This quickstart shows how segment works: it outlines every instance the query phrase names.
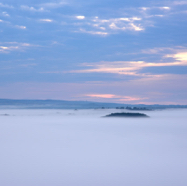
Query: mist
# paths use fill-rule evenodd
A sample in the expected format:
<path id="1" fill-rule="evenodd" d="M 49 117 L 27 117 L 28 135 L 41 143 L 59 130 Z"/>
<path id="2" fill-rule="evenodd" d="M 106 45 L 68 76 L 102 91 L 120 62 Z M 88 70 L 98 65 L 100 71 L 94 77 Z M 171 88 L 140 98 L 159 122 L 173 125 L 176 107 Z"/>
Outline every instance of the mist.
<path id="1" fill-rule="evenodd" d="M 186 176 L 187 168 L 187 109 L 172 109 L 152 111 L 142 111 L 151 117 L 149 118 L 102 118 L 106 115 L 117 111 L 110 109 L 82 110 L 59 110 L 51 109 L 47 110 L 35 109 L 0 109 L 0 144 L 1 148 L 0 159 L 0 185 L 5 186 L 68 186 L 122 186 L 126 185 L 131 186 L 177 186 L 182 186 L 187 185 L 187 178 Z"/>

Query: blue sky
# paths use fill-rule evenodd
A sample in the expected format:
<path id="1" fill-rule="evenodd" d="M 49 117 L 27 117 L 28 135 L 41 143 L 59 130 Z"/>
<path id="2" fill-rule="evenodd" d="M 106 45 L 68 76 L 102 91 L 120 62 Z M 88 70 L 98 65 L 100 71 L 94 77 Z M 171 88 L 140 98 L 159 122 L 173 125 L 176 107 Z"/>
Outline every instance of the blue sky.
<path id="1" fill-rule="evenodd" d="M 60 1 L 26 0 L 19 0 L 15 1 L 7 0 L 0 0 L 0 61 L 1 65 L 0 70 L 0 98 L 28 99 L 48 99 L 81 100 L 109 102 L 130 103 L 163 104 L 187 104 L 187 1 L 165 1 L 139 0 L 126 1 L 118 0 L 114 1 L 110 0 L 89 0 L 85 1 L 79 0 Z"/>

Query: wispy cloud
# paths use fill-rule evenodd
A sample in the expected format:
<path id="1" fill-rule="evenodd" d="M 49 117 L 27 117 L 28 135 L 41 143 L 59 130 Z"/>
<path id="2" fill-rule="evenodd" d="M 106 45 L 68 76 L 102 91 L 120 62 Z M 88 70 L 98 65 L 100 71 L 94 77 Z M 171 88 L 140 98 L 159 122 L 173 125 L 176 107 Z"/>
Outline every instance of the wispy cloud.
<path id="1" fill-rule="evenodd" d="M 172 62 L 173 61 L 177 61 L 175 60 L 183 59 L 184 62 L 185 60 L 185 56 L 187 56 L 187 51 L 186 47 L 178 46 L 174 47 L 158 47 L 147 49 L 145 49 L 141 50 L 141 53 L 146 54 L 154 55 L 154 54 L 162 56 L 161 59 L 162 60 L 166 58 L 173 58 Z"/>
<path id="2" fill-rule="evenodd" d="M 26 26 L 15 25 L 16 28 L 25 30 L 26 28 Z"/>
<path id="3" fill-rule="evenodd" d="M 79 31 L 74 31 L 76 32 L 85 33 L 95 35 L 107 36 L 109 34 L 107 32 L 97 31 L 90 31 L 83 29 L 79 29 Z"/>
<path id="4" fill-rule="evenodd" d="M 90 22 L 91 26 L 95 27 L 99 29 L 103 29 L 104 28 L 108 30 L 123 30 L 121 31 L 129 30 L 140 31 L 144 30 L 143 25 L 142 27 L 141 23 L 136 23 L 142 20 L 142 18 L 138 17 L 122 17 L 118 18 L 104 19 L 100 19 L 99 17 L 95 17 L 95 18 L 91 20 L 93 22 Z"/>
<path id="5" fill-rule="evenodd" d="M 187 5 L 187 1 L 174 1 L 173 4 L 176 5 Z"/>
<path id="6" fill-rule="evenodd" d="M 148 99 L 146 98 L 137 97 L 127 96 L 118 95 L 110 94 L 86 94 L 85 96 L 94 98 L 98 98 L 113 99 L 118 99 L 120 101 L 135 101 Z"/>
<path id="7" fill-rule="evenodd" d="M 32 7 L 30 7 L 26 5 L 21 5 L 21 9 L 27 11 L 40 12 L 44 12 L 48 10 L 46 10 L 42 7 L 38 8 L 39 9 Z"/>
<path id="8" fill-rule="evenodd" d="M 167 53 L 166 52 L 170 51 L 171 52 L 175 52 L 176 50 L 176 49 L 168 47 L 154 47 L 156 48 L 146 49 L 141 50 L 141 53 L 148 54 L 158 54 L 163 52 Z"/>
<path id="9" fill-rule="evenodd" d="M 69 3 L 66 1 L 62 1 L 58 2 L 54 2 L 44 3 L 40 5 L 43 7 L 45 7 L 50 9 L 51 8 L 58 8 L 66 5 Z"/>
<path id="10" fill-rule="evenodd" d="M 120 31 L 124 32 L 125 31 L 131 31 L 135 32 L 142 31 L 145 29 L 143 25 L 141 24 L 142 20 L 142 18 L 140 17 L 125 17 L 115 18 L 105 19 L 101 19 L 97 16 L 93 17 L 87 17 L 87 18 L 84 22 L 85 16 L 76 16 L 77 19 L 84 20 L 80 23 L 75 23 L 76 27 L 82 27 L 77 29 L 79 30 L 75 32 L 79 32 L 84 33 L 95 35 L 103 35 L 101 36 L 118 33 Z"/>
<path id="11" fill-rule="evenodd" d="M 0 7 L 7 8 L 15 8 L 11 5 L 0 3 Z"/>
<path id="12" fill-rule="evenodd" d="M 23 51 L 27 48 L 34 46 L 34 45 L 27 43 L 10 42 L 3 42 L 5 43 L 0 43 L 0 53 L 10 53 L 12 51 L 17 51 L 15 50 Z"/>
<path id="13" fill-rule="evenodd" d="M 6 12 L 2 12 L 2 15 L 6 17 L 10 17 L 10 15 Z"/>
<path id="14" fill-rule="evenodd" d="M 81 64 L 84 66 L 89 68 L 87 69 L 81 70 L 77 70 L 71 71 L 69 72 L 78 73 L 110 73 L 123 75 L 136 76 L 148 76 L 151 74 L 140 74 L 139 71 L 144 68 L 149 67 L 158 67 L 177 66 L 187 66 L 187 52 L 179 52 L 175 54 L 169 54 L 164 56 L 164 58 L 172 58 L 175 60 L 171 62 L 155 62 L 135 61 L 122 61 L 106 62 L 102 62 L 91 64 Z M 152 51 L 153 53 L 158 51 Z"/>

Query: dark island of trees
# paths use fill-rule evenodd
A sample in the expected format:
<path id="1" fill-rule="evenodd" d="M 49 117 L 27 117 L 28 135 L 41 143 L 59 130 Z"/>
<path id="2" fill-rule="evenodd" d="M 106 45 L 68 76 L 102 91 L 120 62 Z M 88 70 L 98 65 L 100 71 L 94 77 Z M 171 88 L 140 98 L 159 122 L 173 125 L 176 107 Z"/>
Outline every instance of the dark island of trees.
<path id="1" fill-rule="evenodd" d="M 122 112 L 124 113 L 112 113 L 108 115 L 104 116 L 107 117 L 136 117 L 134 118 L 141 117 L 150 117 L 145 114 L 141 113 L 126 113 Z"/>

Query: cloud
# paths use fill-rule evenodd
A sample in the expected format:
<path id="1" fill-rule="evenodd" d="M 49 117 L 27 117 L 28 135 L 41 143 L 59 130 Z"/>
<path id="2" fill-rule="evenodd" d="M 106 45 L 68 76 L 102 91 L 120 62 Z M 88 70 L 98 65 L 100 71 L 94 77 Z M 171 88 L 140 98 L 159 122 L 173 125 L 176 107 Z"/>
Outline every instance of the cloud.
<path id="1" fill-rule="evenodd" d="M 105 19 L 101 19 L 97 16 L 96 15 L 93 19 L 92 17 L 86 19 L 84 22 L 85 16 L 76 16 L 77 19 L 84 20 L 80 23 L 75 23 L 73 24 L 82 28 L 79 28 L 79 31 L 74 31 L 76 32 L 85 33 L 89 34 L 96 35 L 106 36 L 110 34 L 114 34 L 120 31 L 142 31 L 145 29 L 141 24 L 142 18 L 133 16 L 134 17 L 125 17 L 115 18 Z"/>
<path id="2" fill-rule="evenodd" d="M 174 1 L 173 4 L 176 5 L 187 5 L 187 1 Z"/>
<path id="3" fill-rule="evenodd" d="M 26 28 L 26 26 L 24 26 L 16 25 L 15 27 L 19 29 L 21 29 L 25 30 Z"/>
<path id="4" fill-rule="evenodd" d="M 88 31 L 84 29 L 80 29 L 79 31 L 74 31 L 76 32 L 85 33 L 95 35 L 107 36 L 109 34 L 107 32 L 93 31 Z"/>
<path id="5" fill-rule="evenodd" d="M 24 51 L 25 48 L 26 50 L 26 48 L 34 46 L 35 45 L 28 44 L 30 43 L 25 43 L 11 42 L 3 42 L 5 43 L 0 43 L 0 53 L 10 53 L 12 51 L 17 51 L 15 50 Z"/>
<path id="6" fill-rule="evenodd" d="M 6 12 L 2 12 L 2 15 L 6 17 L 10 17 L 10 15 Z"/>
<path id="7" fill-rule="evenodd" d="M 87 17 L 85 21 L 85 16 L 81 15 L 79 16 L 75 16 L 77 20 L 78 19 L 83 21 L 81 22 L 77 22 L 72 25 L 79 27 L 77 32 L 85 33 L 95 35 L 105 35 L 116 34 L 120 32 L 130 31 L 133 32 L 139 32 L 145 30 L 145 20 L 143 20 L 143 18 L 139 16 L 123 17 L 114 18 L 102 19 L 97 16 L 91 17 Z"/>
<path id="8" fill-rule="evenodd" d="M 170 10 L 172 8 L 168 7 L 159 7 L 159 9 L 164 10 Z"/>
<path id="9" fill-rule="evenodd" d="M 51 8 L 58 8 L 68 4 L 69 3 L 65 1 L 61 1 L 56 3 L 52 2 L 46 3 L 41 4 L 42 7 Z"/>
<path id="10" fill-rule="evenodd" d="M 0 3 L 0 7 L 7 8 L 15 8 L 11 5 Z"/>
<path id="11" fill-rule="evenodd" d="M 167 52 L 165 51 L 170 52 L 175 52 L 177 49 L 166 47 L 154 47 L 156 48 L 146 49 L 141 50 L 142 53 L 147 54 L 158 54 L 162 52 Z"/>
<path id="12" fill-rule="evenodd" d="M 100 19 L 97 17 L 95 17 L 90 23 L 91 26 L 96 27 L 99 29 L 115 30 L 119 30 L 123 31 L 127 30 L 140 31 L 144 30 L 143 26 L 139 23 L 138 24 L 135 22 L 143 20 L 139 17 L 124 17 L 118 18 L 104 19 Z"/>
<path id="13" fill-rule="evenodd" d="M 135 31 L 141 31 L 145 29 L 140 26 L 142 25 L 136 25 L 133 23 L 129 24 L 131 25 L 131 29 Z"/>
<path id="14" fill-rule="evenodd" d="M 138 9 L 145 11 L 149 10 L 151 8 L 147 7 L 141 7 Z"/>
<path id="15" fill-rule="evenodd" d="M 49 19 L 41 19 L 38 21 L 45 22 L 53 22 L 53 20 Z"/>
<path id="16" fill-rule="evenodd" d="M 85 16 L 75 16 L 76 18 L 81 20 L 85 19 Z"/>
<path id="17" fill-rule="evenodd" d="M 179 46 L 177 46 L 173 48 L 169 47 L 158 47 L 158 48 L 156 47 L 154 48 L 141 50 L 141 53 L 146 54 L 151 54 L 149 55 L 155 54 L 162 55 L 162 60 L 166 58 L 173 58 L 172 62 L 173 61 L 177 62 L 181 60 L 180 65 L 185 65 L 187 60 L 187 49 L 185 47 Z M 182 64 L 182 60 L 184 63 Z"/>
<path id="18" fill-rule="evenodd" d="M 88 95 L 84 95 L 90 97 L 103 98 L 115 98 L 116 96 L 112 94 L 86 94 Z"/>
<path id="19" fill-rule="evenodd" d="M 122 61 L 106 62 L 102 62 L 91 64 L 83 64 L 83 66 L 89 67 L 88 69 L 80 70 L 75 70 L 70 72 L 77 73 L 110 73 L 123 75 L 136 76 L 148 76 L 151 74 L 139 74 L 138 70 L 139 71 L 144 68 L 151 67 L 157 67 L 176 66 L 187 66 L 187 52 L 183 52 L 185 53 L 180 53 L 169 55 L 163 56 L 166 57 L 171 57 L 177 60 L 173 62 L 162 62 L 157 63 L 155 62 L 135 61 Z"/>
<path id="20" fill-rule="evenodd" d="M 98 98 L 113 99 L 117 99 L 121 101 L 135 101 L 147 99 L 147 98 L 134 97 L 130 96 L 125 96 L 110 94 L 86 94 L 85 96 L 94 98 Z"/>
<path id="21" fill-rule="evenodd" d="M 21 5 L 21 9 L 27 11 L 40 12 L 45 12 L 46 10 L 42 7 L 37 9 L 33 7 L 30 7 L 26 5 Z"/>
<path id="22" fill-rule="evenodd" d="M 180 53 L 166 55 L 165 57 L 170 57 L 175 59 L 176 60 L 181 61 L 181 63 L 184 63 L 182 64 L 187 65 L 187 52 L 178 52 Z"/>

